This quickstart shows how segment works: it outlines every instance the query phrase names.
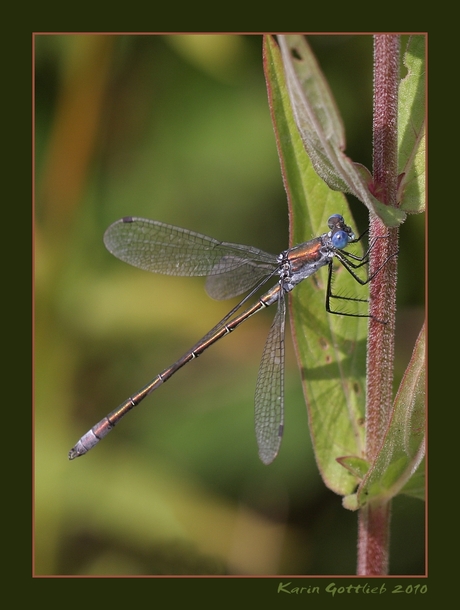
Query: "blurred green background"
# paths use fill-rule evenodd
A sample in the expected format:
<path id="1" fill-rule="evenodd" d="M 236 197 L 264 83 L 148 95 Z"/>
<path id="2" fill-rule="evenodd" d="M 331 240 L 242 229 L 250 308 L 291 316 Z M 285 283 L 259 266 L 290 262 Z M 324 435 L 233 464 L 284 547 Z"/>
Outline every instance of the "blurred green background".
<path id="1" fill-rule="evenodd" d="M 262 36 L 39 35 L 35 36 L 35 571 L 36 575 L 205 574 L 354 574 L 356 561 L 356 515 L 341 508 L 341 499 L 323 487 L 312 456 L 304 398 L 289 336 L 287 342 L 285 433 L 279 456 L 269 468 L 259 461 L 254 433 L 253 401 L 258 365 L 274 311 L 263 312 L 184 369 L 131 414 L 89 455 L 69 463 L 67 453 L 84 432 L 188 349 L 231 308 L 231 303 L 214 302 L 204 294 L 203 280 L 154 276 L 119 262 L 106 251 L 101 238 L 108 225 L 124 215 L 135 215 L 170 222 L 223 240 L 249 244 L 277 253 L 288 246 L 287 208 L 262 69 Z M 334 92 L 346 125 L 349 156 L 371 168 L 372 40 L 370 36 L 314 36 L 309 39 Z M 402 227 L 398 301 L 397 382 L 402 375 L 423 319 L 424 277 L 424 217 L 410 217 Z M 391 572 L 395 574 L 424 574 L 424 504 L 413 499 L 397 498 L 393 506 Z M 358 202 L 353 207 L 358 230 L 365 229 L 367 213 Z"/>

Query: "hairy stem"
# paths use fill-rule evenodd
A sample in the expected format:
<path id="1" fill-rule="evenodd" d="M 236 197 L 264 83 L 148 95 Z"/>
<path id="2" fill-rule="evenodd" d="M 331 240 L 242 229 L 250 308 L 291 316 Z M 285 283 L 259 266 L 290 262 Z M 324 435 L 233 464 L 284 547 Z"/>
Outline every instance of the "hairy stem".
<path id="1" fill-rule="evenodd" d="M 388 230 L 376 216 L 370 216 L 370 243 L 376 240 L 370 263 L 370 275 L 383 265 L 382 269 L 370 284 L 370 314 L 367 365 L 366 459 L 372 463 L 381 448 L 391 412 L 393 376 L 397 272 L 397 256 L 392 256 L 398 249 L 398 229 Z M 386 205 L 397 206 L 397 117 L 399 74 L 399 36 L 382 34 L 374 37 L 374 104 L 373 127 L 373 161 L 374 195 Z M 389 504 L 377 505 L 370 503 L 360 510 L 358 530 L 358 575 L 384 575 L 388 573 L 389 528 L 391 508 Z"/>

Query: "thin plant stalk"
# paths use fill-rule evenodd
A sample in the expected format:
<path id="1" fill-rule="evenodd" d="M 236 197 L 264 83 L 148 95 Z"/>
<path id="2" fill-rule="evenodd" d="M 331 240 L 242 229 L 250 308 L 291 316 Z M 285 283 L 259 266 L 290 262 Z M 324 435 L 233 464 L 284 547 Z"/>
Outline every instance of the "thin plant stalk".
<path id="1" fill-rule="evenodd" d="M 369 324 L 367 364 L 367 395 L 366 418 L 367 425 L 366 448 L 366 458 L 371 464 L 382 445 L 392 408 L 397 270 L 397 256 L 390 257 L 398 250 L 398 229 L 387 229 L 376 215 L 370 215 L 370 240 L 380 237 L 372 251 L 372 257 L 369 270 L 370 274 L 388 260 L 383 269 L 370 284 L 370 313 L 372 317 Z M 397 125 L 400 36 L 383 34 L 374 36 L 374 100 L 373 123 L 373 194 L 385 205 L 397 207 Z M 389 532 L 391 513 L 391 502 L 377 504 L 370 502 L 360 510 L 358 524 L 358 566 L 357 571 L 359 575 L 384 575 L 388 573 L 389 557 Z"/>

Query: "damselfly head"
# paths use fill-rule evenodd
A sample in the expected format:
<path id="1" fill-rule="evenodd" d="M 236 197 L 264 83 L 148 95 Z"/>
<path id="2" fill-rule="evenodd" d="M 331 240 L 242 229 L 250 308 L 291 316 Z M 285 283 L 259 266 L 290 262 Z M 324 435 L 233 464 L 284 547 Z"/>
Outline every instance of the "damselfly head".
<path id="1" fill-rule="evenodd" d="M 352 230 L 345 222 L 343 217 L 339 214 L 335 214 L 330 216 L 328 220 L 328 225 L 331 230 L 329 233 L 333 246 L 338 249 L 342 249 L 346 247 L 351 240 L 352 242 L 355 238 L 354 234 Z"/>

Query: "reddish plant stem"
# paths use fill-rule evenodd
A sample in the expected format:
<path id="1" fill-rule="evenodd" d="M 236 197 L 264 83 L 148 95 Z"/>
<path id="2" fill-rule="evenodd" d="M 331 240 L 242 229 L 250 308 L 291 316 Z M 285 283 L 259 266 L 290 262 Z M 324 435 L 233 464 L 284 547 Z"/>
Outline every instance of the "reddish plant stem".
<path id="1" fill-rule="evenodd" d="M 381 448 L 391 412 L 393 375 L 397 268 L 397 257 L 388 258 L 398 249 L 398 230 L 386 228 L 380 219 L 371 214 L 370 223 L 370 244 L 377 238 L 372 253 L 369 272 L 373 273 L 383 265 L 382 269 L 370 284 L 370 317 L 368 343 L 367 370 L 366 457 L 371 464 Z M 375 196 L 386 205 L 397 206 L 397 117 L 399 74 L 399 36 L 382 34 L 374 37 L 374 107 L 373 130 L 373 171 Z M 388 573 L 389 545 L 390 503 L 378 504 L 371 502 L 360 510 L 358 529 L 358 575 L 384 575 Z"/>

